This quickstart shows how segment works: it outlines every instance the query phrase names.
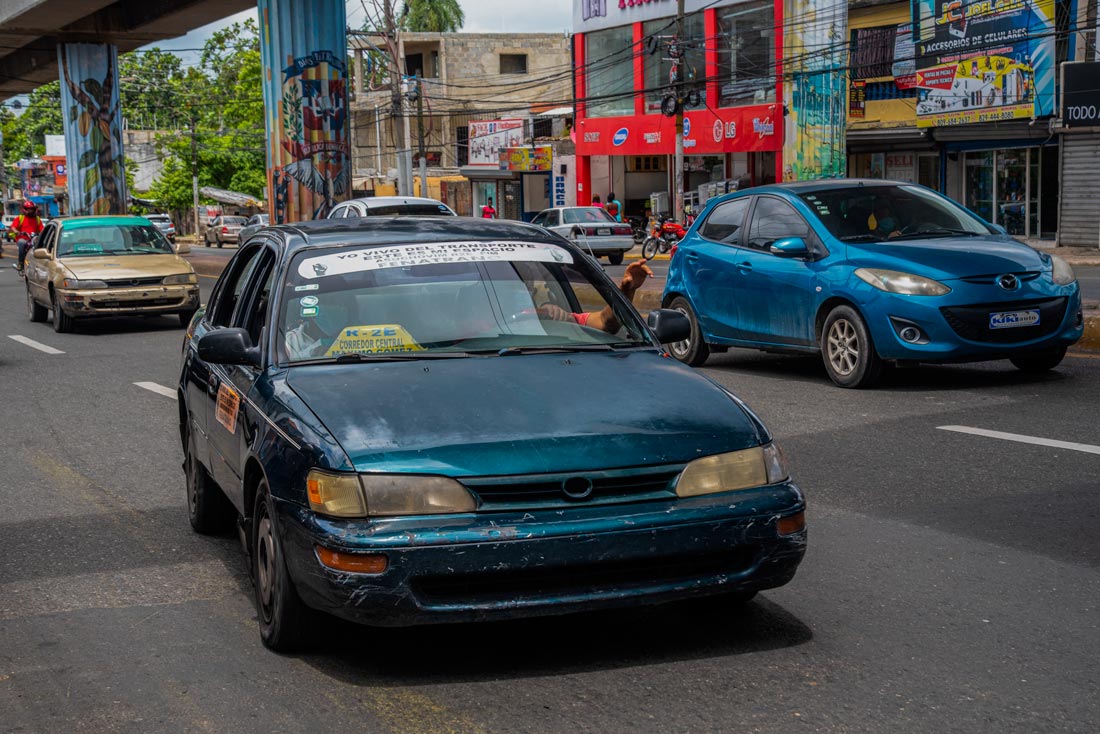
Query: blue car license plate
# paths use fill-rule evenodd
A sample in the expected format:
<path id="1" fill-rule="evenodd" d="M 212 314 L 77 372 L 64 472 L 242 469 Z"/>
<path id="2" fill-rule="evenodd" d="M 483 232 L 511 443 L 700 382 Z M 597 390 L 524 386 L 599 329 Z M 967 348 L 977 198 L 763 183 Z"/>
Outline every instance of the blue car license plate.
<path id="1" fill-rule="evenodd" d="M 1036 309 L 1032 310 L 1011 311 L 1003 312 L 994 312 L 990 314 L 989 325 L 989 329 L 998 329 L 1034 326 L 1039 325 L 1040 321 L 1040 311 Z"/>

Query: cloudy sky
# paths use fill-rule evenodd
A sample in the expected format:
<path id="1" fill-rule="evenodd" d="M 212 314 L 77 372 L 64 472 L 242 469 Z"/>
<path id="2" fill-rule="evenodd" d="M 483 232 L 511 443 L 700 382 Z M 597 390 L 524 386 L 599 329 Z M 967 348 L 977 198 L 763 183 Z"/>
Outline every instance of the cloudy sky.
<path id="1" fill-rule="evenodd" d="M 465 24 L 462 30 L 468 32 L 556 32 L 571 29 L 573 0 L 538 0 L 532 3 L 525 0 L 459 0 L 465 14 Z M 256 14 L 255 9 L 236 14 L 216 23 L 195 30 L 181 38 L 153 44 L 165 50 L 199 48 L 214 30 L 241 21 Z M 352 27 L 361 27 L 365 16 L 361 0 L 347 0 L 348 25 Z M 192 51 L 179 51 L 180 55 L 193 60 L 198 54 Z"/>

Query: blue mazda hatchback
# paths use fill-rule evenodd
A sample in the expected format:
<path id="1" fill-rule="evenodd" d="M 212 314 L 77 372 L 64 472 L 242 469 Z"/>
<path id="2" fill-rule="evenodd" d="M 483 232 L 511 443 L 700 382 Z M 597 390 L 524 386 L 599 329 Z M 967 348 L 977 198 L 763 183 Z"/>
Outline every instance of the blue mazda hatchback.
<path id="1" fill-rule="evenodd" d="M 188 330 L 178 391 L 190 524 L 201 533 L 236 525 L 250 558 L 262 641 L 272 649 L 291 649 L 316 625 L 314 610 L 375 625 L 405 625 L 551 614 L 719 594 L 738 603 L 791 580 L 806 548 L 805 502 L 765 426 L 735 395 L 669 357 L 660 344 L 687 338 L 689 323 L 679 312 L 656 310 L 644 321 L 593 260 L 561 237 L 531 225 L 476 219 L 414 217 L 325 221 L 266 228 L 241 246 Z"/>
<path id="2" fill-rule="evenodd" d="M 907 362 L 958 362 L 1008 359 L 1021 370 L 1042 371 L 1056 367 L 1083 332 L 1080 292 L 1073 271 L 1063 260 L 1025 245 L 938 193 L 917 185 L 876 180 L 832 180 L 765 186 L 711 200 L 671 260 L 662 304 L 686 314 L 691 322 L 691 337 L 670 345 L 671 354 L 686 364 L 701 365 L 712 352 L 737 347 L 821 354 L 827 373 L 838 386 L 855 388 L 873 386 L 886 365 Z"/>

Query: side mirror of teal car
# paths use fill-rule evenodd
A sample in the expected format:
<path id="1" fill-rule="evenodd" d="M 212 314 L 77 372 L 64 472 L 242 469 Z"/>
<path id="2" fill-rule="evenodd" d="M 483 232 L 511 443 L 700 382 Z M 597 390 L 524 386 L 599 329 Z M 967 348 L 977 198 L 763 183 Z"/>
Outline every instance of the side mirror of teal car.
<path id="1" fill-rule="evenodd" d="M 647 322 L 661 344 L 667 344 L 682 341 L 690 338 L 691 332 L 691 323 L 685 314 L 673 309 L 658 309 L 650 312 L 647 317 Z"/>
<path id="2" fill-rule="evenodd" d="M 799 237 L 790 237 L 777 240 L 770 245 L 770 252 L 778 257 L 789 258 L 807 257 L 810 253 L 809 247 L 803 238 Z"/>

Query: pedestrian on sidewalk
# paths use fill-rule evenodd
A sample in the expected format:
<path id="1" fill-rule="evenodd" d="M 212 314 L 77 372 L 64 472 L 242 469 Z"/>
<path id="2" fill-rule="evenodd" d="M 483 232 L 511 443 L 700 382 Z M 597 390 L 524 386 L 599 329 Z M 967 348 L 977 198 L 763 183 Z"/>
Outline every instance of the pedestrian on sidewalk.
<path id="1" fill-rule="evenodd" d="M 606 211 L 618 222 L 622 222 L 622 203 L 616 199 L 614 192 L 610 192 L 608 196 L 608 200 L 605 206 Z"/>
<path id="2" fill-rule="evenodd" d="M 497 213 L 493 205 L 493 200 L 491 196 L 487 200 L 487 204 L 482 207 L 482 218 L 491 219 L 496 219 Z"/>

